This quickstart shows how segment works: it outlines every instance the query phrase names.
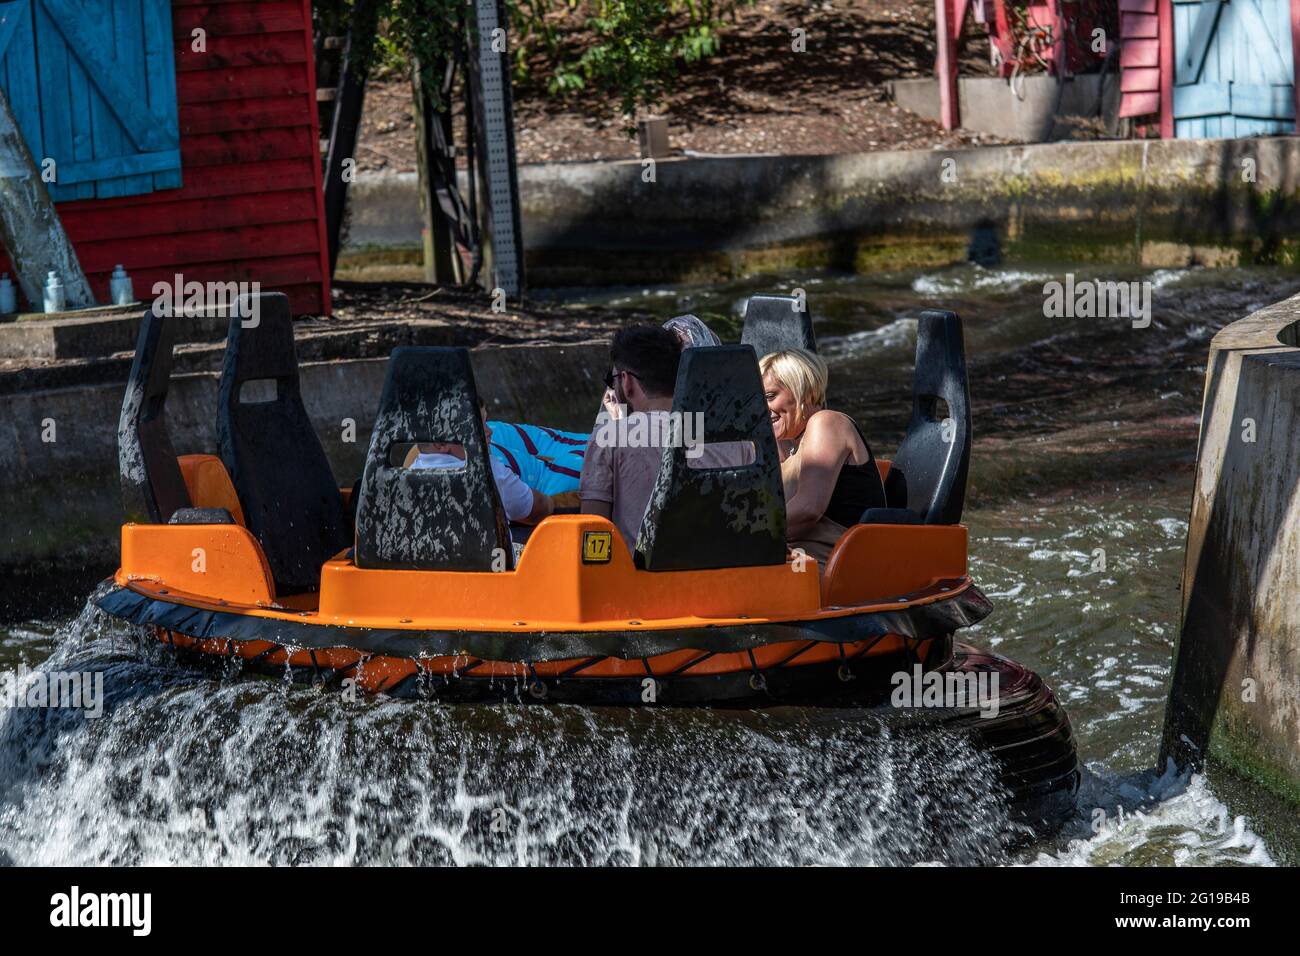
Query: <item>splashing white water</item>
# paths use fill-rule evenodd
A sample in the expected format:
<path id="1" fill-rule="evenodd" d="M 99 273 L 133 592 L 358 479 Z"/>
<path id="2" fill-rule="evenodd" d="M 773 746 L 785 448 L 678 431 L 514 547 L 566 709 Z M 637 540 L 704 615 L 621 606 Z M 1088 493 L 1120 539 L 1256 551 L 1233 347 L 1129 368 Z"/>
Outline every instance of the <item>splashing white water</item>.
<path id="1" fill-rule="evenodd" d="M 1233 864 L 1263 866 L 1276 865 L 1260 837 L 1251 831 L 1244 816 L 1233 815 L 1211 790 L 1206 776 L 1179 773 L 1171 767 L 1160 777 L 1150 772 L 1123 778 L 1087 774 L 1080 799 L 1081 815 L 1071 828 L 1076 835 L 1054 852 L 1039 852 L 1033 859 L 1033 865 L 1052 866 L 1085 865 L 1097 866 L 1120 865 L 1202 866 Z"/>
<path id="2" fill-rule="evenodd" d="M 1036 865 L 1272 863 L 1264 842 L 1218 800 L 1202 776 L 1087 773 L 1077 813 L 1059 840 L 1010 855 L 1007 846 L 1024 833 L 1009 817 L 991 762 L 962 739 L 909 733 L 857 712 L 655 710 L 505 705 L 472 707 L 374 698 L 351 704 L 339 693 L 247 675 L 221 679 L 180 666 L 159 646 L 89 609 L 58 635 L 54 652 L 40 667 L 104 671 L 108 699 L 102 720 L 86 720 L 76 711 L 0 710 L 0 862 L 24 865 L 305 864 L 753 865 L 996 864 L 1019 860 Z M 34 647 L 50 637 L 30 631 Z"/>
<path id="3" fill-rule="evenodd" d="M 178 667 L 149 642 L 137 645 L 95 611 L 86 611 L 43 666 L 106 670 L 107 712 L 98 722 L 37 710 L 0 714 L 0 856 L 17 864 L 771 864 L 984 863 L 1005 858 L 1004 844 L 1021 832 L 1009 819 L 991 762 L 961 738 L 907 733 L 858 712 L 655 710 L 506 705 L 473 707 L 378 699 L 350 703 L 339 693 L 248 676 L 222 681 Z"/>

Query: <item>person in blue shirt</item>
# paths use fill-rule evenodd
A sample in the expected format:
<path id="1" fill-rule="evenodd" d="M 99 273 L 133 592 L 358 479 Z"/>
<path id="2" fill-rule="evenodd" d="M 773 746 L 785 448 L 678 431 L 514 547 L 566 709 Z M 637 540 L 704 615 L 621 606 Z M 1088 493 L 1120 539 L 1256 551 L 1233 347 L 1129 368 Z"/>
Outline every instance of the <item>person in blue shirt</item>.
<path id="1" fill-rule="evenodd" d="M 556 495 L 574 492 L 578 489 L 584 455 L 589 439 L 587 434 L 563 431 L 543 426 L 493 420 L 486 423 L 491 430 L 490 449 L 493 457 L 500 460 L 525 484 L 543 494 Z"/>

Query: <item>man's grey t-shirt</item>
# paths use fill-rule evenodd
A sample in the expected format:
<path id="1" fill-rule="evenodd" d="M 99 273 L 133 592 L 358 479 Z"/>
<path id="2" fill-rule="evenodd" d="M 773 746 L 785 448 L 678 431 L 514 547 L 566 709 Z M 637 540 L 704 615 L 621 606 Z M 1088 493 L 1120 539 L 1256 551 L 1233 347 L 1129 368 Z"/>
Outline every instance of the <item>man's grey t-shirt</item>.
<path id="1" fill-rule="evenodd" d="M 601 411 L 586 451 L 580 480 L 579 495 L 582 501 L 599 501 L 611 504 L 611 519 L 619 531 L 629 551 L 634 552 L 638 534 L 660 470 L 664 447 L 672 445 L 674 430 L 664 425 L 667 412 L 633 413 L 628 417 L 631 421 L 639 414 L 658 421 L 639 430 L 630 422 L 622 433 L 623 437 L 635 436 L 636 442 L 613 441 L 607 413 Z M 753 450 L 738 449 L 730 442 L 713 446 L 707 445 L 687 452 L 695 467 L 712 468 L 747 464 L 753 460 Z M 678 429 L 677 441 L 702 442 L 704 435 Z"/>

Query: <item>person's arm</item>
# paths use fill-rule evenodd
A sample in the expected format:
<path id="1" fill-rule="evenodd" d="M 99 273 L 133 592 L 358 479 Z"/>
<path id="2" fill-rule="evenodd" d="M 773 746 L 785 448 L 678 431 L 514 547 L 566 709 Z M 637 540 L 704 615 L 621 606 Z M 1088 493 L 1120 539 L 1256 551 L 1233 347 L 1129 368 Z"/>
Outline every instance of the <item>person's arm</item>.
<path id="1" fill-rule="evenodd" d="M 799 445 L 800 471 L 797 491 L 793 499 L 787 502 L 787 536 L 791 539 L 803 538 L 822 518 L 828 505 L 841 468 L 851 453 L 849 436 L 852 426 L 845 416 L 817 413 L 809 420 Z"/>
<path id="2" fill-rule="evenodd" d="M 593 499 L 582 499 L 581 508 L 581 513 L 595 515 L 609 519 L 612 518 L 612 503 Z"/>
<path id="3" fill-rule="evenodd" d="M 550 514 L 550 500 L 527 485 L 502 460 L 490 455 L 492 475 L 507 518 L 512 522 L 524 524 L 534 524 Z"/>
<path id="4" fill-rule="evenodd" d="M 598 417 L 597 424 L 584 456 L 579 485 L 580 509 L 581 513 L 611 518 L 614 493 L 614 448 L 601 445 L 597 437 L 603 417 Z"/>
<path id="5" fill-rule="evenodd" d="M 538 524 L 553 513 L 553 505 L 551 497 L 531 488 L 532 498 L 532 508 L 527 516 L 519 519 L 519 523 L 530 525 Z"/>

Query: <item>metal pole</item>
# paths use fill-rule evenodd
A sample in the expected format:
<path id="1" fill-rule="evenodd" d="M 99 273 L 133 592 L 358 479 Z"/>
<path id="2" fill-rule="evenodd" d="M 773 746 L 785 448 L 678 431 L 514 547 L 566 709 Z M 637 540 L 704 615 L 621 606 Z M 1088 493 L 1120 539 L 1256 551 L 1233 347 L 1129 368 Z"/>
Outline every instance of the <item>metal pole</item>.
<path id="1" fill-rule="evenodd" d="M 475 0 L 478 39 L 468 65 L 472 85 L 484 201 L 481 233 L 486 265 L 482 277 L 483 286 L 490 291 L 500 287 L 510 299 L 519 299 L 524 287 L 523 248 L 519 208 L 508 47 L 505 42 L 508 20 L 501 0 Z"/>
<path id="2" fill-rule="evenodd" d="M 1176 80 L 1173 5 L 1173 0 L 1159 0 L 1157 8 L 1159 29 L 1160 99 L 1159 132 L 1162 139 L 1171 139 L 1175 137 L 1175 124 L 1173 94 L 1173 88 Z"/>
<path id="3" fill-rule="evenodd" d="M 937 52 L 936 63 L 936 73 L 939 89 L 941 112 L 941 122 L 944 129 L 952 130 L 960 126 L 959 97 L 956 57 L 956 38 L 960 30 L 960 22 L 954 20 L 954 0 L 935 0 Z"/>

